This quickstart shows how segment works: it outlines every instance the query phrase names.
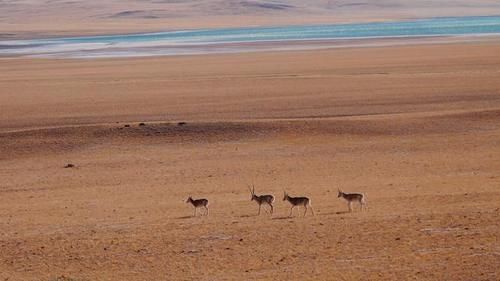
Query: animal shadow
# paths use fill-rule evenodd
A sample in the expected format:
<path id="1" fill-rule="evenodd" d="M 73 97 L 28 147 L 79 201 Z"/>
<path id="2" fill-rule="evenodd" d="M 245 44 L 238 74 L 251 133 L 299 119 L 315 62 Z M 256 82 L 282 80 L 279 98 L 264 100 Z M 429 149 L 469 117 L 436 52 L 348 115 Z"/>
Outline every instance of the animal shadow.
<path id="1" fill-rule="evenodd" d="M 239 217 L 242 218 L 246 218 L 255 217 L 258 215 L 253 215 L 248 214 L 244 215 L 240 215 Z"/>
<path id="2" fill-rule="evenodd" d="M 274 220 L 281 220 L 290 219 L 294 217 L 286 216 L 278 216 L 271 218 Z"/>
<path id="3" fill-rule="evenodd" d="M 175 219 L 186 219 L 195 218 L 191 215 L 187 215 L 189 216 L 184 216 L 178 217 Z"/>
<path id="4" fill-rule="evenodd" d="M 319 215 L 327 216 L 328 215 L 341 215 L 351 213 L 348 211 L 337 211 L 335 212 L 330 212 L 320 213 Z"/>

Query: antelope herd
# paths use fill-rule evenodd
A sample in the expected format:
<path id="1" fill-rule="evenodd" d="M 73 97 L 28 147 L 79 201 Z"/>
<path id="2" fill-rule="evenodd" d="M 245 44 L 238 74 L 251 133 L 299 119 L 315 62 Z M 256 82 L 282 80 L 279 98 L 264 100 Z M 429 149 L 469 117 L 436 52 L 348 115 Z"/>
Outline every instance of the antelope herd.
<path id="1" fill-rule="evenodd" d="M 283 201 L 287 201 L 291 204 L 290 210 L 289 217 L 291 217 L 293 213 L 293 209 L 298 206 L 304 207 L 304 211 L 303 216 L 305 217 L 309 209 L 314 217 L 314 211 L 311 204 L 311 199 L 307 197 L 293 197 L 289 196 L 285 190 L 283 200 Z M 252 188 L 248 186 L 251 196 L 251 201 L 255 201 L 259 207 L 257 215 L 260 215 L 261 211 L 262 205 L 267 205 L 270 209 L 270 214 L 272 215 L 274 211 L 274 207 L 273 204 L 275 200 L 274 196 L 270 194 L 258 195 L 255 194 L 255 188 L 252 184 Z M 357 202 L 360 206 L 360 210 L 364 210 L 366 207 L 366 196 L 361 193 L 348 193 L 344 192 L 339 189 L 337 198 L 342 198 L 346 200 L 348 206 L 349 212 L 353 212 L 352 204 Z M 194 199 L 190 196 L 185 202 L 192 204 L 194 208 L 194 216 L 196 217 L 198 208 L 202 208 L 206 211 L 202 215 L 208 216 L 209 212 L 208 207 L 209 203 L 208 199 Z"/>

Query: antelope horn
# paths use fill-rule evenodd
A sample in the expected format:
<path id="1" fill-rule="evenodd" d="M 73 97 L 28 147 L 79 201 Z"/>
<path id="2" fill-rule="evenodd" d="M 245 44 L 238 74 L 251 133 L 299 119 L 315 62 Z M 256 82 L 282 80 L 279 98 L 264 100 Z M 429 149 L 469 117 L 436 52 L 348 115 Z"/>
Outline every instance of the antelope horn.
<path id="1" fill-rule="evenodd" d="M 252 195 L 254 194 L 254 190 L 251 189 L 249 185 L 247 186 Z"/>

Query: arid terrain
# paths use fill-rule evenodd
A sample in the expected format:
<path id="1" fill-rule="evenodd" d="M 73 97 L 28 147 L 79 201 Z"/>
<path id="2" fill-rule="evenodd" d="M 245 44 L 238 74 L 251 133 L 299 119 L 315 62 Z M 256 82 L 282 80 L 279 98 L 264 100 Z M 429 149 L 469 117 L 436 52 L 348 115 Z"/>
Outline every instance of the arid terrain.
<path id="1" fill-rule="evenodd" d="M 0 59 L 0 280 L 405 280 L 500 280 L 500 42 L 476 43 L 291 52 L 124 59 L 81 60 Z M 294 196 L 310 196 L 316 215 L 302 217 L 302 209 L 289 218 L 289 204 L 282 201 L 284 189 Z M 275 213 L 257 215 L 257 205 L 251 201 L 247 185 L 254 183 L 257 193 L 271 193 L 276 196 Z M 368 210 L 348 213 L 346 203 L 337 198 L 337 189 L 366 193 Z M 185 203 L 187 196 L 210 199 L 210 217 L 192 217 L 193 208 Z"/>
<path id="2" fill-rule="evenodd" d="M 344 22 L 366 22 L 439 17 L 500 15 L 500 2 L 493 0 L 448 0 L 426 1 L 404 0 L 273 0 L 105 0 L 0 0 L 0 39 L 95 34 L 124 33 L 218 27 L 318 24 Z"/>

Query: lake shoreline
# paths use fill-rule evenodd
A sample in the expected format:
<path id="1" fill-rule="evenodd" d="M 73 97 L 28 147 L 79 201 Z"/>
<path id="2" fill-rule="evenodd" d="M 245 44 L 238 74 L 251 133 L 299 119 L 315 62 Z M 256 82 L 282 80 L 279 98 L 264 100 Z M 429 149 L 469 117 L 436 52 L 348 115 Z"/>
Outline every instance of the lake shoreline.
<path id="1" fill-rule="evenodd" d="M 500 16 L 475 16 L 473 17 L 454 17 L 422 19 L 410 21 L 396 21 L 346 24 L 279 26 L 209 29 L 182 30 L 152 33 L 71 37 L 25 40 L 14 40 L 0 41 L 0 57 L 22 56 L 27 57 L 58 58 L 96 58 L 162 56 L 179 55 L 192 55 L 270 51 L 283 51 L 306 50 L 353 47 L 379 47 L 411 44 L 446 43 L 474 41 L 494 38 L 500 36 Z"/>

